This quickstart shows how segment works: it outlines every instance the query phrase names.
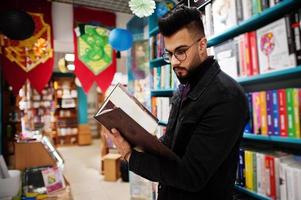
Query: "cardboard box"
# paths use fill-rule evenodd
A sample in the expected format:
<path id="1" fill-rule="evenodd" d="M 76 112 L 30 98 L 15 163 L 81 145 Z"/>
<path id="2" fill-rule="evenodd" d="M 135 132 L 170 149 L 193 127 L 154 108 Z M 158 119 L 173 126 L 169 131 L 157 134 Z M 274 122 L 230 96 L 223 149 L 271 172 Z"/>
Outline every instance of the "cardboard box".
<path id="1" fill-rule="evenodd" d="M 103 161 L 104 167 L 103 166 L 104 172 L 104 180 L 107 181 L 117 181 L 120 176 L 120 163 L 121 155 L 119 154 L 113 154 L 109 153 L 103 157 Z"/>
<path id="2" fill-rule="evenodd" d="M 92 137 L 90 133 L 85 133 L 87 134 L 79 134 L 78 137 L 78 144 L 81 145 L 90 145 L 92 142 Z"/>

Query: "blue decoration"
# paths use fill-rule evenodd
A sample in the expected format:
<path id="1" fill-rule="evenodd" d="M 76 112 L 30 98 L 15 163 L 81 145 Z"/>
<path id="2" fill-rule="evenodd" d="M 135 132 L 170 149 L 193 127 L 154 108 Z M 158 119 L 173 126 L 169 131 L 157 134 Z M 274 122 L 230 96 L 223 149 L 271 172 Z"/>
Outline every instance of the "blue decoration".
<path id="1" fill-rule="evenodd" d="M 131 33 L 125 29 L 118 28 L 114 28 L 110 33 L 109 38 L 109 42 L 111 46 L 115 49 L 119 51 L 121 51 L 129 49 L 132 45 L 133 41 L 133 37 Z"/>
<path id="2" fill-rule="evenodd" d="M 175 7 L 175 3 L 173 1 L 169 0 L 167 1 L 158 3 L 157 6 L 157 8 L 156 13 L 158 17 L 162 17 L 163 16 L 169 11 Z"/>

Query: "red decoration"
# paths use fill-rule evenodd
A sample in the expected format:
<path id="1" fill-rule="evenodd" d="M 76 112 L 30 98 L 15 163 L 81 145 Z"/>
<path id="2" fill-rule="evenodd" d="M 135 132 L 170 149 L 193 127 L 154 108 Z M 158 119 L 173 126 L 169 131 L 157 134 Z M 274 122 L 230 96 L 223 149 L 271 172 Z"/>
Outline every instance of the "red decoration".
<path id="1" fill-rule="evenodd" d="M 96 75 L 79 59 L 78 54 L 78 49 L 77 38 L 75 34 L 74 35 L 75 60 L 74 62 L 75 66 L 75 73 L 80 81 L 83 88 L 86 93 L 88 92 L 94 81 L 95 81 L 104 93 L 110 85 L 113 79 L 114 75 L 116 71 L 116 54 L 113 50 L 112 63 L 103 71 Z M 74 7 L 74 28 L 79 24 L 88 24 L 106 27 L 111 27 L 111 28 L 115 27 L 116 17 L 114 13 L 107 12 L 94 9 L 85 8 L 81 7 Z"/>
<path id="2" fill-rule="evenodd" d="M 1 9 L 17 9 L 26 11 L 32 16 L 35 24 L 35 30 L 33 36 L 25 40 L 20 41 L 12 40 L 2 35 L 1 34 L 0 41 L 1 50 L 0 54 L 2 59 L 2 65 L 4 77 L 8 83 L 12 86 L 14 94 L 17 94 L 20 89 L 28 79 L 33 87 L 39 92 L 43 89 L 51 77 L 53 69 L 53 44 L 51 27 L 52 23 L 51 18 L 51 2 L 41 0 L 25 1 L 18 1 L 18 3 L 5 0 Z"/>

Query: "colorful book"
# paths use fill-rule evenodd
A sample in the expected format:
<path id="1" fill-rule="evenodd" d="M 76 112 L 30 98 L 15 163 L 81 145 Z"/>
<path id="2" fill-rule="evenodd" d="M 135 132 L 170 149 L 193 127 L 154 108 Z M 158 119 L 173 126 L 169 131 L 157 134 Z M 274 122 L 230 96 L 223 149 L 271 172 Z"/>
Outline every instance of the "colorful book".
<path id="1" fill-rule="evenodd" d="M 270 136 L 274 134 L 273 116 L 273 91 L 271 90 L 267 91 L 266 90 L 266 95 L 267 111 L 267 119 L 268 131 L 268 135 Z"/>
<path id="2" fill-rule="evenodd" d="M 294 115 L 294 111 L 293 94 L 293 88 L 290 88 L 286 89 L 287 106 L 288 125 L 288 136 L 293 138 L 296 137 L 296 133 Z"/>
<path id="3" fill-rule="evenodd" d="M 253 191 L 254 188 L 252 187 L 254 186 L 253 179 L 253 152 L 249 151 L 250 150 L 245 150 L 245 168 L 246 184 L 246 188 Z"/>
<path id="4" fill-rule="evenodd" d="M 259 134 L 261 134 L 261 115 L 260 110 L 261 112 L 260 105 L 260 97 L 259 92 L 254 92 L 253 94 L 252 92 L 253 109 L 253 117 L 254 129 L 254 133 Z"/>
<path id="5" fill-rule="evenodd" d="M 286 90 L 284 89 L 280 89 L 278 90 L 278 94 L 279 112 L 279 120 L 280 136 L 285 137 L 289 136 L 288 135 L 288 120 L 287 109 L 286 94 Z"/>
<path id="6" fill-rule="evenodd" d="M 260 108 L 261 124 L 261 133 L 262 135 L 266 135 L 268 134 L 267 117 L 267 109 L 266 96 L 266 92 L 264 91 L 260 91 L 262 92 L 259 92 L 260 103 L 259 104 Z"/>
<path id="7" fill-rule="evenodd" d="M 295 88 L 293 90 L 293 104 L 294 120 L 295 132 L 295 136 L 296 138 L 300 138 L 300 121 L 299 104 L 300 104 L 299 99 L 299 89 Z"/>
<path id="8" fill-rule="evenodd" d="M 247 124 L 245 128 L 245 131 L 243 132 L 248 133 L 254 133 L 253 126 L 253 115 L 252 100 L 252 94 L 250 93 L 246 93 L 246 95 L 248 102 L 249 114 L 250 118 L 248 123 Z"/>
<path id="9" fill-rule="evenodd" d="M 285 17 L 275 21 L 261 28 L 256 31 L 257 35 L 257 40 L 258 56 L 260 69 L 260 73 L 265 73 L 270 71 L 281 70 L 296 66 L 296 58 L 294 53 L 289 51 L 287 27 Z"/>
<path id="10" fill-rule="evenodd" d="M 58 167 L 52 167 L 54 168 L 49 168 L 42 170 L 42 174 L 45 186 L 47 190 L 47 193 L 51 193 L 65 188 L 65 182 L 62 173 Z"/>
<path id="11" fill-rule="evenodd" d="M 272 113 L 273 121 L 273 135 L 278 136 L 280 135 L 279 120 L 279 107 L 278 98 L 278 94 L 277 90 L 272 90 L 272 97 L 273 115 Z"/>

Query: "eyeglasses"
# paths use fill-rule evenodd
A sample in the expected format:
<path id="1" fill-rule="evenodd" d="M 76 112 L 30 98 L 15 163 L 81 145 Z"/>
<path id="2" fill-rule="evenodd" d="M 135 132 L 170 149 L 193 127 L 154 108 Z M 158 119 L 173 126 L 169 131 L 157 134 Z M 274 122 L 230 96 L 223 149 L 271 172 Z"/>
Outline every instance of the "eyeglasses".
<path id="1" fill-rule="evenodd" d="M 162 55 L 163 58 L 165 62 L 170 63 L 171 61 L 172 55 L 174 55 L 178 61 L 183 61 L 187 58 L 187 54 L 186 53 L 195 43 L 199 42 L 202 38 L 202 37 L 200 38 L 194 42 L 189 46 L 187 46 L 184 50 L 184 46 L 183 48 L 179 47 L 181 48 L 175 50 L 174 53 L 167 51 L 169 50 L 164 49 L 164 51 Z"/>

